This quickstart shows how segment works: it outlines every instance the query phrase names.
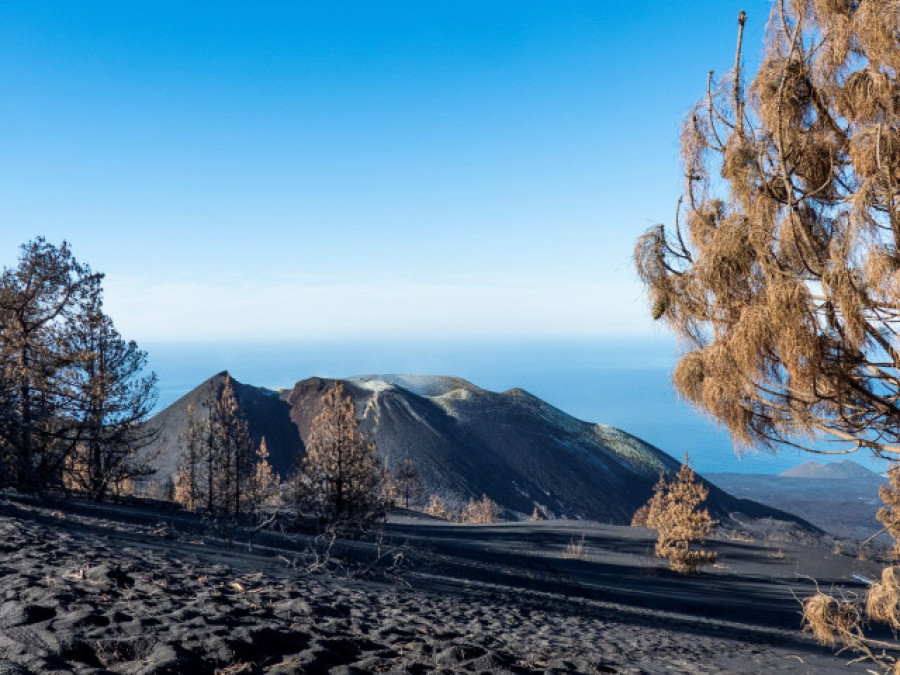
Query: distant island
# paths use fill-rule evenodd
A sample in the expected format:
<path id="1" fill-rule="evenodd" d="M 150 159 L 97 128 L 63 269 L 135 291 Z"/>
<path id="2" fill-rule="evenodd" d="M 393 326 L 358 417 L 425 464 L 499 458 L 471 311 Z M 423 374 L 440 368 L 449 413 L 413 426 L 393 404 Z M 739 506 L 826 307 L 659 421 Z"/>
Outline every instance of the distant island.
<path id="1" fill-rule="evenodd" d="M 796 478 L 880 478 L 879 474 L 874 472 L 854 461 L 845 459 L 829 463 L 821 463 L 813 461 L 803 463 L 779 474 L 783 477 Z"/>
<path id="2" fill-rule="evenodd" d="M 797 515 L 836 536 L 863 540 L 879 531 L 882 526 L 874 516 L 883 504 L 879 497 L 879 489 L 888 479 L 854 461 L 845 459 L 830 463 L 806 462 L 777 475 L 769 474 L 711 473 L 705 477 L 737 497 L 755 500 Z"/>

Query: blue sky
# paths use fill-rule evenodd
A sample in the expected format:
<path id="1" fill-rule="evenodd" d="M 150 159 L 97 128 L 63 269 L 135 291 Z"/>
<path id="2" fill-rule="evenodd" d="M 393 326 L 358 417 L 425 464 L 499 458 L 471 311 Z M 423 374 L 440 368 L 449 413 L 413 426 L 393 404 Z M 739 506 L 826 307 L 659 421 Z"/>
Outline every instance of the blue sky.
<path id="1" fill-rule="evenodd" d="M 0 22 L 0 265 L 14 265 L 19 244 L 37 235 L 71 242 L 78 258 L 106 273 L 106 306 L 124 336 L 145 342 L 328 338 L 334 336 L 477 338 L 639 335 L 654 332 L 629 259 L 635 238 L 653 222 L 670 222 L 681 184 L 677 153 L 678 122 L 704 89 L 707 70 L 726 71 L 732 64 L 738 9 L 748 10 L 745 67 L 757 65 L 769 3 L 713 0 L 673 5 L 661 2 L 421 2 L 118 2 L 5 2 Z"/>

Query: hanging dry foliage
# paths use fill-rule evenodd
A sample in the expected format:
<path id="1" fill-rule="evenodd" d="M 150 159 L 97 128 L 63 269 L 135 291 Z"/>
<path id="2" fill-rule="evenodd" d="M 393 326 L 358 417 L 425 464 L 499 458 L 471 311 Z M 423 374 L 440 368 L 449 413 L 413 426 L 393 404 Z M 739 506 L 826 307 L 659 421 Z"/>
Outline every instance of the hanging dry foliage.
<path id="1" fill-rule="evenodd" d="M 865 632 L 866 622 L 875 622 L 887 625 L 896 637 L 900 624 L 900 567 L 891 565 L 882 570 L 880 580 L 870 584 L 863 598 L 853 595 L 837 597 L 820 591 L 802 601 L 802 624 L 804 630 L 811 633 L 822 644 L 843 649 L 849 649 L 862 655 L 859 660 L 869 661 L 885 673 L 900 674 L 900 661 L 897 657 L 898 645 L 869 638 Z M 885 505 L 876 516 L 885 529 L 895 540 L 893 553 L 894 559 L 900 559 L 900 543 L 896 540 L 900 532 L 900 465 L 895 464 L 888 473 L 891 484 L 882 486 L 879 493 Z"/>
<path id="2" fill-rule="evenodd" d="M 883 569 L 881 580 L 871 586 L 866 596 L 866 615 L 872 620 L 888 624 L 895 633 L 900 627 L 900 576 L 896 567 L 890 566 Z"/>
<path id="3" fill-rule="evenodd" d="M 775 447 L 786 442 L 813 450 L 811 441 L 824 436 L 837 441 L 836 453 L 865 449 L 896 459 L 900 454 L 900 75 L 900 0 L 777 0 L 768 26 L 762 64 L 746 88 L 740 68 L 744 16 L 741 12 L 736 70 L 715 83 L 710 76 L 706 95 L 685 123 L 682 140 L 685 186 L 673 231 L 658 225 L 643 236 L 635 251 L 638 272 L 649 292 L 654 316 L 666 321 L 682 341 L 683 355 L 672 378 L 679 393 L 728 427 L 737 446 Z M 888 566 L 863 598 L 816 593 L 803 602 L 803 626 L 822 643 L 858 652 L 884 672 L 900 673 L 895 644 L 873 641 L 863 633 L 867 620 L 900 630 L 900 566 Z M 900 539 L 900 468 L 895 467 L 879 493 L 885 504 L 877 516 L 894 539 Z M 651 500 L 646 516 L 649 525 L 661 524 Z M 893 556 L 900 560 L 900 543 L 895 543 Z"/>
<path id="4" fill-rule="evenodd" d="M 819 592 L 803 601 L 803 621 L 804 629 L 812 633 L 820 643 L 833 647 L 839 642 L 851 646 L 858 638 L 861 619 L 858 604 L 848 600 L 838 600 L 826 594 Z"/>
<path id="5" fill-rule="evenodd" d="M 825 435 L 837 441 L 836 451 L 851 452 L 863 446 L 883 455 L 900 455 L 900 102 L 900 0 L 778 0 L 768 23 L 763 60 L 755 76 L 746 84 L 740 67 L 742 43 L 739 36 L 735 71 L 717 81 L 710 75 L 706 94 L 686 119 L 681 137 L 685 184 L 674 229 L 656 226 L 639 239 L 635 252 L 637 272 L 647 287 L 654 317 L 666 321 L 682 341 L 684 355 L 674 377 L 677 391 L 728 427 L 737 445 L 774 447 L 788 442 L 810 449 L 810 439 Z"/>

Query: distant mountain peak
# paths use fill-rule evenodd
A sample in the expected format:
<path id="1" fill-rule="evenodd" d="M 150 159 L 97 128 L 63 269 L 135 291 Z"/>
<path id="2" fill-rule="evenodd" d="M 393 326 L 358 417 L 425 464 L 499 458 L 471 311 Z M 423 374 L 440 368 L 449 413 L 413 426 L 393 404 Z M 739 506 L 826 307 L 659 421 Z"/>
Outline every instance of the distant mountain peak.
<path id="1" fill-rule="evenodd" d="M 839 460 L 831 463 L 822 463 L 814 461 L 805 462 L 782 473 L 778 476 L 794 478 L 860 478 L 877 477 L 878 474 L 851 460 Z"/>
<path id="2" fill-rule="evenodd" d="M 367 375 L 348 378 L 345 381 L 367 390 L 377 393 L 389 389 L 399 387 L 419 396 L 430 398 L 446 395 L 456 390 L 463 390 L 471 392 L 482 391 L 479 387 L 459 377 L 443 376 L 395 374 L 381 374 L 379 375 Z"/>

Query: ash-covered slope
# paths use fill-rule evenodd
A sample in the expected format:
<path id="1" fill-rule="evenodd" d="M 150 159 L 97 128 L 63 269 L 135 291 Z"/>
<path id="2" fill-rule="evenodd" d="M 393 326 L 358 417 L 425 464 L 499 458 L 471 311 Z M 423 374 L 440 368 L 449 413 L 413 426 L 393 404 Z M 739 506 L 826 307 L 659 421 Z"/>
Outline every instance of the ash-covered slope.
<path id="1" fill-rule="evenodd" d="M 500 393 L 487 391 L 459 378 L 391 375 L 344 379 L 345 392 L 353 398 L 362 429 L 374 437 L 380 454 L 393 470 L 408 455 L 416 461 L 426 495 L 434 492 L 456 507 L 485 494 L 500 505 L 504 518 L 527 518 L 537 508 L 542 517 L 583 519 L 627 525 L 638 507 L 649 499 L 660 472 L 673 476 L 680 464 L 662 451 L 625 432 L 612 427 L 580 421 L 519 388 Z M 274 468 L 285 477 L 303 453 L 313 419 L 320 409 L 321 398 L 335 380 L 312 378 L 298 382 L 290 391 L 275 392 L 233 381 L 238 404 L 256 443 L 265 435 Z M 173 476 L 182 452 L 189 405 L 194 405 L 198 419 L 204 419 L 222 389 L 225 373 L 217 374 L 158 414 L 149 422 L 160 429 L 160 437 L 150 451 L 159 452 L 157 482 Z M 710 484 L 708 507 L 715 518 L 725 522 L 733 512 L 746 517 L 798 521 L 794 516 L 748 500 L 736 499 Z"/>
<path id="2" fill-rule="evenodd" d="M 291 470 L 295 457 L 302 452 L 304 447 L 296 427 L 290 420 L 290 407 L 284 397 L 283 393 L 240 383 L 232 378 L 232 384 L 241 414 L 247 421 L 250 434 L 256 445 L 265 436 L 271 464 L 280 474 L 285 475 Z M 174 476 L 183 450 L 183 436 L 188 426 L 189 406 L 194 405 L 195 417 L 198 421 L 207 421 L 211 409 L 221 393 L 227 373 L 223 371 L 213 376 L 154 416 L 148 423 L 159 430 L 159 438 L 146 450 L 159 456 L 154 462 L 158 470 L 155 479 L 160 482 Z"/>
<path id="3" fill-rule="evenodd" d="M 680 466 L 676 460 L 652 445 L 613 427 L 579 421 L 523 390 L 515 389 L 500 393 L 486 391 L 458 378 L 389 375 L 356 377 L 344 381 L 347 393 L 353 398 L 363 428 L 374 437 L 383 457 L 393 469 L 407 454 L 417 462 L 426 493 L 436 493 L 456 506 L 485 494 L 499 504 L 507 517 L 528 517 L 536 506 L 543 517 L 587 519 L 620 524 L 629 523 L 636 509 L 648 500 L 661 471 L 672 476 Z M 292 418 L 305 439 L 321 398 L 334 381 L 312 378 L 297 383 L 289 397 Z M 796 517 L 748 500 L 739 500 L 711 485 L 708 506 L 714 517 L 726 521 L 732 512 L 751 517 L 798 521 Z"/>

